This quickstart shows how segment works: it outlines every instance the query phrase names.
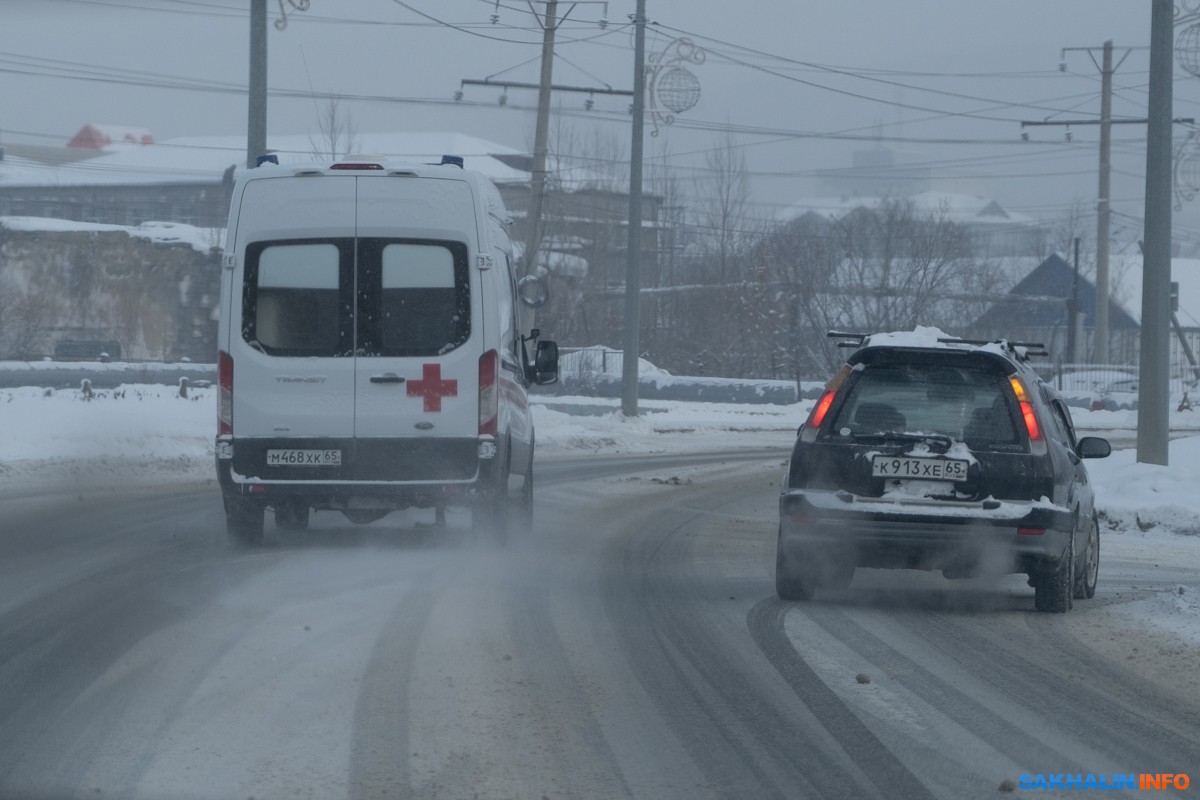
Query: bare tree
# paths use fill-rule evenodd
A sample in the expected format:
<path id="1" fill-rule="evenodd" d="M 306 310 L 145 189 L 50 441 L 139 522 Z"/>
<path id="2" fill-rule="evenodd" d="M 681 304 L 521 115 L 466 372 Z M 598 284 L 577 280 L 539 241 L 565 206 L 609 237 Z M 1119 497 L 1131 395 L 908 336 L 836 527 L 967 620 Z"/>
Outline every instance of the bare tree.
<path id="1" fill-rule="evenodd" d="M 755 249 L 753 260 L 768 270 L 780 288 L 781 304 L 777 334 L 780 349 L 789 353 L 788 364 L 798 378 L 828 374 L 838 356 L 825 340 L 827 330 L 849 328 L 867 332 L 911 329 L 919 324 L 941 327 L 952 333 L 963 328 L 982 310 L 980 292 L 992 290 L 1001 279 L 973 257 L 969 234 L 963 226 L 949 219 L 945 209 L 929 213 L 918 212 L 909 201 L 890 199 L 873 208 L 862 207 L 835 221 L 810 214 L 780 227 Z"/>
<path id="2" fill-rule="evenodd" d="M 629 183 L 629 159 L 627 147 L 614 129 L 593 127 L 582 130 L 565 118 L 557 117 L 552 135 L 551 155 L 555 165 L 555 180 L 558 186 L 570 189 L 586 189 L 615 192 L 627 192 Z"/>
<path id="3" fill-rule="evenodd" d="M 680 265 L 678 259 L 685 227 L 684 223 L 686 211 L 680 182 L 670 166 L 671 158 L 668 142 L 660 141 L 658 150 L 651 155 L 646 164 L 646 187 L 651 195 L 658 198 L 659 247 L 653 262 L 656 268 L 650 274 L 643 277 L 642 286 L 655 288 L 672 285 L 676 281 Z M 680 307 L 678 300 L 667 296 L 651 296 L 642 301 L 642 325 L 640 341 L 653 360 L 657 358 L 670 359 Z"/>
<path id="4" fill-rule="evenodd" d="M 62 312 L 62 304 L 55 294 L 21 287 L 14 281 L 0 281 L 0 358 L 26 360 L 44 351 L 46 336 Z"/>
<path id="5" fill-rule="evenodd" d="M 715 261 L 716 280 L 721 284 L 738 276 L 734 261 L 742 252 L 747 239 L 745 232 L 750 196 L 749 183 L 744 152 L 738 148 L 731 132 L 726 131 L 706 157 L 707 177 L 702 186 L 702 193 L 698 200 L 698 219 L 705 232 L 709 250 Z"/>
<path id="6" fill-rule="evenodd" d="M 763 330 L 771 325 L 773 301 L 763 282 L 763 272 L 746 267 L 746 256 L 758 232 L 749 214 L 750 194 L 744 155 L 727 132 L 707 156 L 705 177 L 697 186 L 690 228 L 684 224 L 683 198 L 666 201 L 677 211 L 669 239 L 679 244 L 667 255 L 669 270 L 665 283 L 680 288 L 659 301 L 661 334 L 657 339 L 664 366 L 687 373 L 741 377 L 766 371 L 771 355 Z"/>
<path id="7" fill-rule="evenodd" d="M 850 320 L 839 290 L 843 256 L 840 239 L 832 222 L 812 213 L 782 226 L 764 239 L 755 252 L 754 260 L 765 268 L 780 288 L 780 325 L 773 338 L 778 361 L 784 364 L 796 380 L 828 373 L 836 365 L 833 351 L 828 347 L 825 335 L 828 330 L 845 326 Z"/>
<path id="8" fill-rule="evenodd" d="M 1070 204 L 1054 221 L 1050 227 L 1048 247 L 1035 255 L 1042 259 L 1051 252 L 1058 252 L 1070 261 L 1073 256 L 1074 240 L 1079 238 L 1081 248 L 1081 265 L 1086 263 L 1089 270 L 1094 270 L 1095 213 L 1086 206 L 1081 198 L 1075 197 Z"/>
<path id="9" fill-rule="evenodd" d="M 330 97 L 323 109 L 318 109 L 318 135 L 308 137 L 313 158 L 318 160 L 339 158 L 356 151 L 361 147 L 355 126 L 351 117 L 342 107 L 337 97 Z"/>

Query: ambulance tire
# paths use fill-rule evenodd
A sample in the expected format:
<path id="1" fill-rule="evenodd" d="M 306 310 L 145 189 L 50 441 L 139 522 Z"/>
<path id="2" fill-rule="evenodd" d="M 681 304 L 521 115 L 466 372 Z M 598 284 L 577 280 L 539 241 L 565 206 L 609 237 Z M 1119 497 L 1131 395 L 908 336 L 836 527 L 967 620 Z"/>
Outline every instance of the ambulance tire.
<path id="1" fill-rule="evenodd" d="M 473 532 L 478 536 L 489 538 L 502 547 L 508 541 L 508 515 L 509 509 L 506 496 L 502 488 L 507 486 L 507 469 L 505 474 L 497 487 L 486 487 L 478 492 L 471 506 L 471 524 Z"/>
<path id="2" fill-rule="evenodd" d="M 227 532 L 231 540 L 235 545 L 244 547 L 260 545 L 263 541 L 264 535 L 265 504 L 237 496 L 225 495 L 224 500 Z"/>

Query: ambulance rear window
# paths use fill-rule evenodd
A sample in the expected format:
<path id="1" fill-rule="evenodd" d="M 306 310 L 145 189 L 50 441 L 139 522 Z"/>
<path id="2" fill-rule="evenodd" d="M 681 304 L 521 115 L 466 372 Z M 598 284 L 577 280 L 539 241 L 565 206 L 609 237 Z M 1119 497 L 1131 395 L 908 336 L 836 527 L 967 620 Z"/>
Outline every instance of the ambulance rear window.
<path id="1" fill-rule="evenodd" d="M 467 245 L 455 241 L 363 237 L 351 238 L 276 241 L 248 244 L 244 282 L 242 335 L 250 345 L 271 356 L 312 357 L 429 357 L 449 352 L 468 340 L 471 333 L 471 295 Z"/>
<path id="2" fill-rule="evenodd" d="M 253 248 L 257 257 L 247 275 L 248 282 L 244 320 L 244 337 L 269 354 L 303 356 L 336 355 L 348 348 L 341 343 L 346 338 L 339 308 L 344 258 L 342 248 L 332 242 L 270 244 Z"/>
<path id="3" fill-rule="evenodd" d="M 466 246 L 452 241 L 375 239 L 359 239 L 359 259 L 364 268 L 360 274 L 359 308 L 361 317 L 360 324 L 359 353 L 368 356 L 434 356 L 454 350 L 469 338 L 471 330 L 471 300 Z"/>

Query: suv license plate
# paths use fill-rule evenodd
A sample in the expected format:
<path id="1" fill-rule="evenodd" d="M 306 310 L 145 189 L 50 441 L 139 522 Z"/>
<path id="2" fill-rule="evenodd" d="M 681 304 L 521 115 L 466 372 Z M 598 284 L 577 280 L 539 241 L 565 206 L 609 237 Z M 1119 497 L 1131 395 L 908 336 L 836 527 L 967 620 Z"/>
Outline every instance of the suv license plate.
<path id="1" fill-rule="evenodd" d="M 885 456 L 877 455 L 872 460 L 872 476 L 879 477 L 952 481 L 966 481 L 969 463 L 964 460 Z"/>
<path id="2" fill-rule="evenodd" d="M 342 451 L 335 449 L 324 450 L 314 449 L 267 449 L 266 454 L 266 465 L 271 466 L 342 466 Z"/>

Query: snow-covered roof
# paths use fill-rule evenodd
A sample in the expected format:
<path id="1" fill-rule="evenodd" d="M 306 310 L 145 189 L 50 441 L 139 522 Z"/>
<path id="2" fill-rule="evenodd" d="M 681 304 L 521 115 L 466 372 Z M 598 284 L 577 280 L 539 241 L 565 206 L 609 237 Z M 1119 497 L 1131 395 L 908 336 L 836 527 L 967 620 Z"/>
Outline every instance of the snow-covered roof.
<path id="1" fill-rule="evenodd" d="M 930 191 L 899 198 L 912 204 L 916 210 L 928 213 L 944 212 L 951 221 L 973 225 L 989 225 L 1019 226 L 1036 224 L 1032 218 L 1003 208 L 999 203 L 992 199 L 957 193 Z M 840 219 L 858 208 L 871 208 L 879 206 L 886 199 L 879 197 L 843 197 L 839 198 L 812 198 L 799 201 L 783 210 L 779 215 L 780 221 L 789 221 L 811 213 L 833 220 Z"/>
<path id="2" fill-rule="evenodd" d="M 11 154 L 6 152 L 0 163 L 0 187 L 5 186 L 22 185 L 39 182 L 37 177 L 43 174 L 47 167 L 45 163 Z"/>
<path id="3" fill-rule="evenodd" d="M 113 144 L 101 155 L 87 160 L 58 165 L 7 157 L 0 164 L 0 186 L 56 186 L 176 183 L 209 183 L 219 180 L 231 166 L 238 172 L 245 168 L 246 138 L 235 136 L 208 136 L 171 139 L 149 145 Z M 497 159 L 496 155 L 521 155 L 521 151 L 490 141 L 456 132 L 361 133 L 353 138 L 355 152 L 420 163 L 438 163 L 443 154 L 462 155 L 468 168 L 480 172 L 497 183 L 520 183 L 529 181 L 529 173 L 512 167 Z M 268 136 L 268 151 L 278 154 L 283 165 L 314 161 L 314 144 L 319 144 L 319 138 L 305 135 Z"/>
<path id="4" fill-rule="evenodd" d="M 144 128 L 112 124 L 96 124 L 92 123 L 84 126 L 68 143 L 68 147 L 105 148 L 115 143 L 125 143 L 143 145 L 152 144 L 154 140 L 150 131 Z"/>

